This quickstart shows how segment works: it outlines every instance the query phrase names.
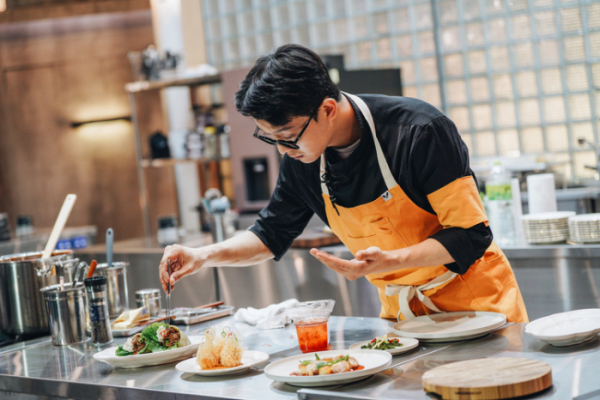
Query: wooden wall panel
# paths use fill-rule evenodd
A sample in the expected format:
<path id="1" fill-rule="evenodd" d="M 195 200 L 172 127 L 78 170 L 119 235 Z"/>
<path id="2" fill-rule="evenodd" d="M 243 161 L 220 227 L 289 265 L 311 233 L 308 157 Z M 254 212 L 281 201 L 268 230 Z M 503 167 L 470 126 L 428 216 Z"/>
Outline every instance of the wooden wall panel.
<path id="1" fill-rule="evenodd" d="M 153 42 L 150 12 L 142 19 L 138 10 L 128 20 L 127 15 L 104 15 L 85 18 L 90 29 L 86 30 L 85 24 L 59 20 L 30 22 L 13 30 L 3 29 L 10 34 L 0 36 L 0 112 L 0 181 L 5 189 L 0 204 L 9 213 L 13 227 L 16 214 L 32 214 L 36 227 L 52 226 L 67 193 L 77 193 L 78 200 L 67 223 L 71 226 L 93 224 L 99 228 L 99 241 L 103 241 L 105 228 L 112 227 L 118 240 L 144 235 L 139 204 L 138 187 L 133 130 L 129 122 L 104 123 L 72 128 L 69 123 L 130 115 L 129 102 L 123 86 L 132 79 L 131 67 L 126 57 L 128 50 L 141 50 Z M 158 215 L 176 213 L 177 208 L 172 170 L 161 170 L 148 173 L 152 224 Z M 143 132 L 151 132 L 164 127 L 159 94 L 155 93 L 139 98 L 140 122 Z"/>
<path id="2" fill-rule="evenodd" d="M 108 13 L 125 12 L 137 10 L 146 10 L 150 8 L 150 0 L 7 0 L 7 10 L 0 14 L 0 23 L 10 23 L 55 18 L 62 18 L 81 15 L 86 15 L 98 13 Z"/>

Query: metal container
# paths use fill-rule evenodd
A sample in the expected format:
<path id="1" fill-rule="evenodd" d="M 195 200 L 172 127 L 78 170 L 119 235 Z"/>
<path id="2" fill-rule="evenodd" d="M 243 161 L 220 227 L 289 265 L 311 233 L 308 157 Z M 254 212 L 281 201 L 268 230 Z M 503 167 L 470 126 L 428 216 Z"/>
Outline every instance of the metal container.
<path id="1" fill-rule="evenodd" d="M 107 285 L 107 279 L 103 276 L 89 278 L 84 280 L 85 290 L 86 290 L 89 307 L 90 323 L 92 343 L 96 345 L 100 345 L 112 342 L 113 338 L 108 312 Z"/>
<path id="2" fill-rule="evenodd" d="M 147 306 L 149 310 L 150 317 L 156 317 L 161 309 L 160 289 L 143 289 L 135 292 L 136 302 L 137 308 Z"/>
<path id="3" fill-rule="evenodd" d="M 128 301 L 127 276 L 126 271 L 126 267 L 130 264 L 126 262 L 113 262 L 110 267 L 105 263 L 97 265 L 94 276 L 103 276 L 107 278 L 107 293 L 109 314 L 110 318 L 116 318 L 124 311 L 129 310 Z"/>
<path id="4" fill-rule="evenodd" d="M 70 251 L 54 252 L 52 257 L 45 259 L 41 258 L 43 252 L 25 253 L 0 256 L 0 333 L 10 336 L 19 336 L 25 338 L 29 338 L 49 334 L 49 328 L 44 297 L 39 289 L 58 283 L 60 276 L 64 277 L 65 282 L 71 282 L 73 270 L 77 262 Z"/>
<path id="5" fill-rule="evenodd" d="M 87 340 L 86 331 L 86 318 L 85 289 L 83 284 L 79 283 L 72 287 L 72 283 L 64 284 L 64 290 L 61 290 L 60 285 L 54 285 L 40 289 L 44 295 L 52 339 L 52 343 L 57 346 L 63 346 L 83 342 Z"/>

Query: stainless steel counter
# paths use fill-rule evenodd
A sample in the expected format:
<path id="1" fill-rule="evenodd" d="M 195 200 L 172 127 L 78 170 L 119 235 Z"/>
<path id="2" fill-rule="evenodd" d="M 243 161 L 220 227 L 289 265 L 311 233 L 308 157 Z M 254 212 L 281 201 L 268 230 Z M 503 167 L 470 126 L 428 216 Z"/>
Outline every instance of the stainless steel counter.
<path id="1" fill-rule="evenodd" d="M 278 263 L 271 260 L 249 267 L 218 267 L 222 298 L 226 303 L 235 307 L 251 307 L 260 308 L 294 297 L 302 301 L 329 298 L 336 300 L 335 315 L 370 317 L 378 317 L 380 305 L 376 289 L 365 278 L 349 281 L 327 268 L 303 249 L 290 249 Z M 511 263 L 522 293 L 531 320 L 555 313 L 576 309 L 600 307 L 600 245 L 581 245 L 559 244 L 548 246 L 537 246 L 525 245 L 508 247 L 503 249 Z M 134 291 L 146 288 L 158 288 L 158 266 L 164 250 L 154 239 L 138 239 L 115 243 L 115 261 L 128 261 L 128 289 L 130 306 L 135 306 Z M 186 278 L 177 284 L 172 296 L 173 307 L 194 306 L 215 301 L 215 294 L 211 268 L 204 268 L 194 275 Z M 101 262 L 105 261 L 104 246 L 99 245 L 77 252 L 79 257 L 89 262 L 94 258 Z M 183 244 L 194 247 L 198 247 L 212 242 L 210 235 L 198 235 L 185 238 Z M 351 259 L 351 254 L 344 245 L 324 248 L 340 258 Z"/>
<path id="2" fill-rule="evenodd" d="M 4 348 L 0 352 L 0 397 L 15 399 L 49 396 L 53 398 L 101 399 L 139 399 L 143 398 L 206 399 L 211 398 L 277 400 L 297 398 L 301 400 L 341 398 L 345 396 L 374 399 L 431 399 L 422 389 L 421 378 L 424 372 L 437 366 L 467 359 L 497 357 L 520 357 L 540 360 L 552 365 L 554 384 L 550 389 L 533 397 L 541 399 L 592 399 L 584 395 L 600 390 L 600 382 L 597 378 L 600 367 L 600 340 L 568 348 L 554 348 L 523 333 L 524 324 L 513 325 L 482 338 L 455 344 L 423 344 L 408 353 L 394 357 L 393 362 L 403 364 L 362 381 L 343 386 L 314 389 L 301 389 L 269 380 L 262 372 L 267 363 L 262 364 L 245 373 L 221 377 L 203 377 L 177 372 L 173 364 L 128 370 L 115 368 L 92 359 L 92 354 L 106 347 L 97 348 L 88 343 L 63 347 L 52 346 L 48 338 Z M 271 354 L 270 362 L 299 353 L 294 326 L 282 330 L 260 331 L 245 324 L 236 323 L 230 317 L 216 321 L 216 327 L 228 326 L 238 330 L 246 347 L 251 350 L 259 350 Z M 330 321 L 332 349 L 346 349 L 352 344 L 389 332 L 392 322 L 375 318 L 332 317 Z M 198 334 L 207 324 L 188 327 L 187 334 Z M 118 339 L 111 346 L 121 343 L 126 339 Z"/>

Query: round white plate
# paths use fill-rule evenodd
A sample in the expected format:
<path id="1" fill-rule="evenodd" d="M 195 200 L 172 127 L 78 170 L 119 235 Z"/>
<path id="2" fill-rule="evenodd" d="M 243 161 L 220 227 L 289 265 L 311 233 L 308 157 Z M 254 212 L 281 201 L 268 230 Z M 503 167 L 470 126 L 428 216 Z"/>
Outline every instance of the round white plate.
<path id="1" fill-rule="evenodd" d="M 594 223 L 595 226 L 599 221 L 600 223 L 600 213 L 591 213 L 589 214 L 582 214 L 570 217 L 569 219 L 569 223 Z"/>
<path id="2" fill-rule="evenodd" d="M 193 356 L 196 352 L 200 343 L 204 340 L 204 336 L 190 336 L 191 345 L 171 350 L 154 353 L 141 354 L 128 356 L 119 357 L 115 355 L 116 347 L 109 348 L 94 354 L 93 358 L 97 360 L 119 368 L 134 368 L 158 365 L 182 360 Z"/>
<path id="3" fill-rule="evenodd" d="M 196 357 L 178 363 L 175 368 L 180 372 L 191 373 L 206 376 L 219 376 L 233 374 L 243 372 L 249 369 L 253 366 L 261 363 L 269 359 L 269 355 L 266 353 L 258 351 L 250 351 L 246 350 L 243 354 L 240 366 L 226 369 L 206 370 L 201 369 L 196 360 Z"/>
<path id="4" fill-rule="evenodd" d="M 264 371 L 266 376 L 270 379 L 295 386 L 308 387 L 314 387 L 334 385 L 348 383 L 366 378 L 386 369 L 391 365 L 392 355 L 388 352 L 377 350 L 339 350 L 317 352 L 320 358 L 327 358 L 339 355 L 349 355 L 355 358 L 359 364 L 365 367 L 363 370 L 327 375 L 303 376 L 290 376 L 290 374 L 298 369 L 299 362 L 303 360 L 315 360 L 315 353 L 307 353 L 289 357 L 272 363 L 267 366 Z"/>
<path id="5" fill-rule="evenodd" d="M 500 313 L 476 311 L 463 311 L 459 312 L 454 312 L 440 313 L 418 317 L 401 321 L 395 324 L 392 328 L 396 334 L 405 337 L 409 337 L 428 342 L 447 342 L 464 340 L 469 339 L 483 335 L 505 324 L 506 322 L 506 316 Z"/>
<path id="6" fill-rule="evenodd" d="M 555 314 L 535 320 L 526 326 L 525 332 L 554 346 L 560 347 L 578 344 L 594 338 L 600 331 L 600 309 L 584 309 Z"/>
<path id="7" fill-rule="evenodd" d="M 419 343 L 419 341 L 413 338 L 399 337 L 393 334 L 388 334 L 388 339 L 398 339 L 403 346 L 397 348 L 391 349 L 382 350 L 378 349 L 373 349 L 380 351 L 385 351 L 393 355 L 401 354 L 409 351 L 417 347 Z M 354 344 L 349 347 L 349 349 L 361 349 L 361 346 L 366 345 L 372 341 L 370 340 Z"/>
<path id="8" fill-rule="evenodd" d="M 576 212 L 566 211 L 559 211 L 555 212 L 551 212 L 531 214 L 522 215 L 521 219 L 525 221 L 548 221 L 566 218 L 572 217 L 576 215 Z"/>

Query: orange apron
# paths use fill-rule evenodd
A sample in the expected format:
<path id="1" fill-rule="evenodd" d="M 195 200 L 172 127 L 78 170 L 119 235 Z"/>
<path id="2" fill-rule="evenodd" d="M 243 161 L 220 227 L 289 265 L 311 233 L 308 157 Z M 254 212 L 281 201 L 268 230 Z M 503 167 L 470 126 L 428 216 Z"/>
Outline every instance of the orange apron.
<path id="1" fill-rule="evenodd" d="M 437 215 L 432 214 L 415 205 L 394 179 L 377 138 L 372 116 L 364 101 L 357 96 L 349 95 L 358 106 L 368 123 L 373 137 L 379 166 L 388 190 L 375 200 L 369 203 L 349 208 L 337 205 L 333 207 L 327 186 L 321 182 L 327 217 L 331 228 L 353 254 L 374 245 L 385 252 L 418 244 L 445 227 L 461 227 L 466 229 L 482 222 L 488 223 L 473 177 L 469 176 L 458 179 L 428 196 L 429 201 Z M 365 277 L 377 287 L 382 305 L 380 317 L 402 319 L 444 311 L 490 311 L 505 314 L 509 322 L 528 322 L 527 312 L 515 277 L 506 257 L 496 244 L 492 243 L 483 256 L 472 265 L 465 274 L 459 275 L 448 270 L 444 265 L 416 268 L 405 268 L 390 272 L 370 274 Z M 321 176 L 326 172 L 325 153 L 321 158 Z"/>

